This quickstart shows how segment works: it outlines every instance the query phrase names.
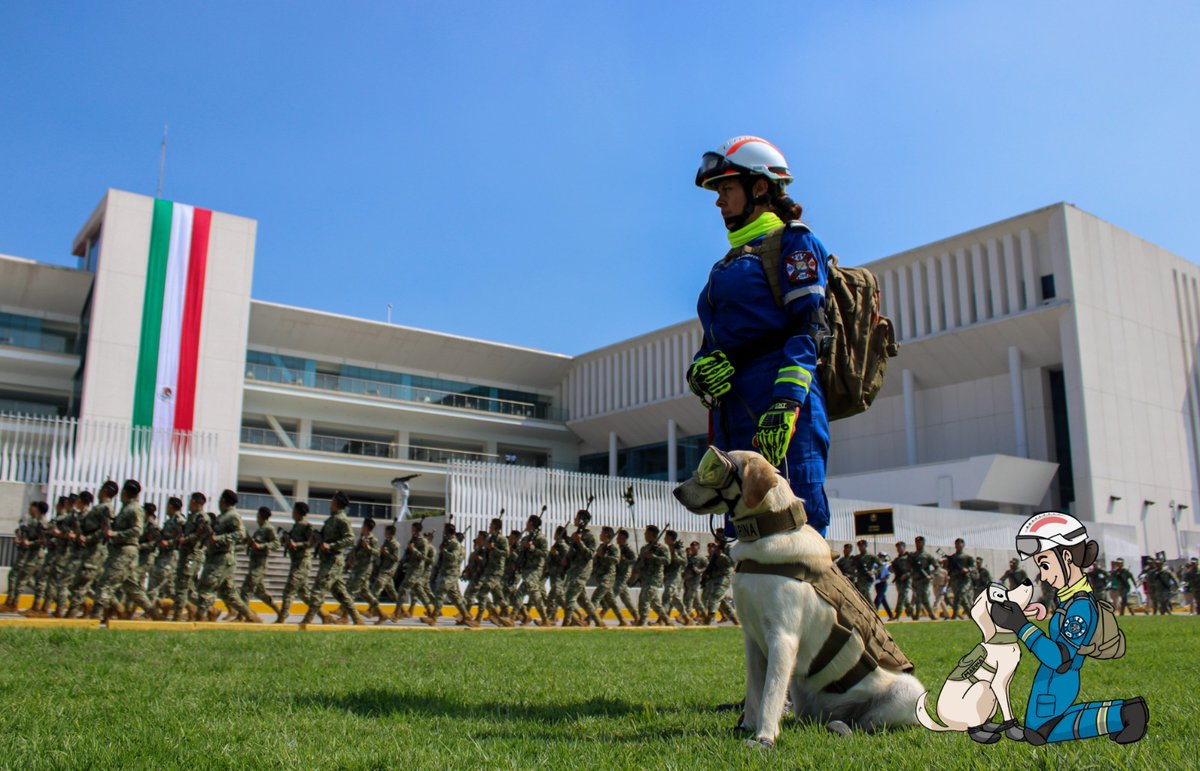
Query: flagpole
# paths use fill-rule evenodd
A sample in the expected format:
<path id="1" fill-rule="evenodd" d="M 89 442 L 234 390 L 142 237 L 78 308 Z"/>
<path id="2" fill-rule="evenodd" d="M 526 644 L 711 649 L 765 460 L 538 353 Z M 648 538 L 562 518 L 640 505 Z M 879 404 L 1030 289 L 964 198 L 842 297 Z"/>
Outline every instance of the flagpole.
<path id="1" fill-rule="evenodd" d="M 165 123 L 161 146 L 160 157 L 160 163 L 156 198 L 162 199 L 163 193 L 163 186 L 168 134 L 168 127 Z"/>

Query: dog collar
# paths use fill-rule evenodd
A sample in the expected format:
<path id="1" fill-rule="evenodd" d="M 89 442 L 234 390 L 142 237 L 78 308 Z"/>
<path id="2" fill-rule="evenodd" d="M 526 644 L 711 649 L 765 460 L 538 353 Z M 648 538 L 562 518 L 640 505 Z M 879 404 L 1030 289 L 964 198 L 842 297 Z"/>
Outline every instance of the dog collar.
<path id="1" fill-rule="evenodd" d="M 768 536 L 800 529 L 806 523 L 797 519 L 791 507 L 781 512 L 770 512 L 742 519 L 734 519 L 732 523 L 739 540 L 746 542 L 757 540 Z"/>
<path id="2" fill-rule="evenodd" d="M 1015 644 L 1019 641 L 1016 633 L 1005 631 L 999 631 L 989 639 L 983 642 L 994 645 Z"/>

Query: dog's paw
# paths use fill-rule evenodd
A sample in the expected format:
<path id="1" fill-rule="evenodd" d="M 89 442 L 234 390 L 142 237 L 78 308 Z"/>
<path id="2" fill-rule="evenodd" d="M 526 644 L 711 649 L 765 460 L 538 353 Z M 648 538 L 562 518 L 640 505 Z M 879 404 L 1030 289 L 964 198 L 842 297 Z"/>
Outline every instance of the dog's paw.
<path id="1" fill-rule="evenodd" d="M 746 740 L 747 747 L 761 751 L 774 750 L 774 741 L 766 738 L 754 738 Z"/>
<path id="2" fill-rule="evenodd" d="M 825 725 L 827 730 L 839 736 L 846 737 L 850 736 L 853 732 L 852 728 L 846 723 L 840 720 L 834 720 Z"/>

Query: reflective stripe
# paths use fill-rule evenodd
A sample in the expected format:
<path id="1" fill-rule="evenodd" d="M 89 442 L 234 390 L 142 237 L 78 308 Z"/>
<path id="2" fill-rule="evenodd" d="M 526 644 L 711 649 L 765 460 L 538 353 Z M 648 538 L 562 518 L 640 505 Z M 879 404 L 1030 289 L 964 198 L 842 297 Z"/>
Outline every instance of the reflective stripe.
<path id="1" fill-rule="evenodd" d="M 795 289 L 790 291 L 784 295 L 783 299 L 784 305 L 802 297 L 814 294 L 823 297 L 825 296 L 825 288 L 819 284 Z"/>
<path id="2" fill-rule="evenodd" d="M 1099 737 L 1108 733 L 1107 726 L 1107 716 L 1109 708 L 1107 704 L 1105 704 L 1097 711 L 1096 728 L 1097 734 Z"/>
<path id="3" fill-rule="evenodd" d="M 812 377 L 811 373 L 799 366 L 790 366 L 779 369 L 779 378 L 776 379 L 775 384 L 788 383 L 800 386 L 808 393 Z"/>
<path id="4" fill-rule="evenodd" d="M 1035 633 L 1039 633 L 1041 631 L 1035 626 L 1029 625 L 1028 629 L 1020 635 L 1021 639 L 1028 645 L 1030 637 L 1032 637 Z"/>
<path id="5" fill-rule="evenodd" d="M 807 382 L 802 382 L 798 380 L 790 378 L 780 378 L 775 381 L 775 385 L 782 384 L 793 384 L 799 386 L 807 393 L 810 389 L 810 384 Z"/>

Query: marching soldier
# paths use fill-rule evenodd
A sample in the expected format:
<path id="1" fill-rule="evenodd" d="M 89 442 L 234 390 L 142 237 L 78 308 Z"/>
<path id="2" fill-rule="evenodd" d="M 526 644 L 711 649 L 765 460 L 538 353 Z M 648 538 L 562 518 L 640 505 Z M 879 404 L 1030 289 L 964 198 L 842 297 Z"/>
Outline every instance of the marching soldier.
<path id="1" fill-rule="evenodd" d="M 569 545 L 566 539 L 567 530 L 565 526 L 557 526 L 555 532 L 555 541 L 549 550 L 545 572 L 549 585 L 549 592 L 547 596 L 547 614 L 543 619 L 541 626 L 550 626 L 556 618 L 558 609 L 564 605 L 565 573 L 564 563 L 569 551 Z"/>
<path id="2" fill-rule="evenodd" d="M 6 604 L 6 609 L 13 610 L 17 609 L 22 587 L 27 583 L 33 584 L 36 590 L 37 576 L 44 560 L 44 539 L 46 528 L 43 519 L 50 509 L 45 501 L 36 501 L 30 504 L 28 511 L 28 521 L 17 529 L 16 546 L 20 554 L 16 564 L 10 572 Z"/>
<path id="3" fill-rule="evenodd" d="M 1181 576 L 1181 582 L 1185 589 L 1187 601 L 1191 615 L 1200 614 L 1200 566 L 1198 558 L 1192 557 Z"/>
<path id="4" fill-rule="evenodd" d="M 973 597 L 977 597 L 980 592 L 984 591 L 991 582 L 991 578 L 990 571 L 985 567 L 984 558 L 976 558 L 976 569 L 973 577 L 972 596 L 971 602 L 973 603 Z M 970 609 L 968 607 L 968 614 Z"/>
<path id="5" fill-rule="evenodd" d="M 517 565 L 520 580 L 514 602 L 519 604 L 523 596 L 527 598 L 525 604 L 520 607 L 521 620 L 524 625 L 533 622 L 530 611 L 537 610 L 539 621 L 547 618 L 547 610 L 543 579 L 549 552 L 547 540 L 541 532 L 542 518 L 538 515 L 531 515 L 527 520 L 525 531 L 517 544 L 515 561 Z"/>
<path id="6" fill-rule="evenodd" d="M 188 509 L 189 513 L 177 540 L 177 561 L 174 588 L 172 621 L 180 621 L 185 610 L 189 612 L 190 618 L 194 621 L 199 619 L 196 613 L 197 589 L 197 576 L 204 562 L 207 537 L 211 530 L 211 521 L 205 510 L 207 499 L 202 492 L 194 492 L 189 498 Z"/>
<path id="7" fill-rule="evenodd" d="M 704 612 L 704 608 L 699 590 L 700 579 L 708 565 L 708 557 L 699 553 L 699 541 L 694 541 L 689 544 L 687 552 L 688 560 L 684 573 L 684 592 L 683 603 L 688 615 L 699 619 Z"/>
<path id="8" fill-rule="evenodd" d="M 895 618 L 899 618 L 903 614 L 907 614 L 910 620 L 915 620 L 912 599 L 910 593 L 910 586 L 914 570 L 914 556 L 906 551 L 906 545 L 904 541 L 899 541 L 895 544 L 897 555 L 891 562 L 892 581 L 897 591 L 897 601 L 895 611 Z"/>
<path id="9" fill-rule="evenodd" d="M 843 552 L 841 557 L 836 560 L 836 566 L 841 573 L 849 580 L 854 583 L 856 575 L 856 568 L 853 553 L 853 546 L 849 543 L 843 544 Z"/>
<path id="10" fill-rule="evenodd" d="M 66 616 L 69 604 L 69 595 L 83 560 L 85 548 L 80 537 L 80 524 L 93 499 L 91 492 L 84 491 L 69 496 L 70 511 L 65 522 L 60 524 L 60 530 L 64 551 L 61 558 L 59 574 L 51 591 L 55 609 L 53 615 L 56 619 Z"/>
<path id="11" fill-rule="evenodd" d="M 632 602 L 628 588 L 630 574 L 639 556 L 628 543 L 629 535 L 628 530 L 622 529 L 617 532 L 616 541 L 620 556 L 615 575 L 613 594 L 629 613 L 634 624 L 638 622 L 640 616 L 636 605 Z"/>
<path id="12" fill-rule="evenodd" d="M 147 596 L 162 612 L 161 595 L 170 594 L 175 576 L 178 541 L 183 529 L 182 510 L 182 501 L 176 497 L 170 497 L 167 503 L 165 519 L 158 535 L 147 585 Z"/>
<path id="13" fill-rule="evenodd" d="M 687 564 L 687 552 L 675 531 L 669 529 L 663 536 L 670 553 L 671 558 L 664 571 L 663 596 L 662 603 L 669 617 L 672 611 L 679 610 L 679 622 L 686 626 L 691 626 L 691 621 L 687 609 L 683 602 L 683 574 Z"/>
<path id="14" fill-rule="evenodd" d="M 240 590 L 240 598 L 248 607 L 251 596 L 265 603 L 278 617 L 281 611 L 275 604 L 265 585 L 265 577 L 270 553 L 279 545 L 277 530 L 268 522 L 273 512 L 266 506 L 259 508 L 257 514 L 258 527 L 254 534 L 246 539 L 247 553 L 249 560 L 248 570 Z"/>
<path id="15" fill-rule="evenodd" d="M 640 552 L 634 567 L 634 577 L 640 588 L 637 626 L 646 626 L 649 622 L 649 614 L 652 609 L 657 616 L 657 624 L 661 626 L 672 626 L 671 622 L 659 599 L 658 592 L 662 585 L 664 571 L 671 558 L 667 547 L 658 540 L 660 529 L 652 524 L 647 526 L 644 532 L 645 543 Z"/>
<path id="16" fill-rule="evenodd" d="M 1108 572 L 1102 568 L 1102 562 L 1096 561 L 1088 570 L 1085 574 L 1093 593 L 1097 597 L 1104 597 L 1108 582 Z"/>
<path id="17" fill-rule="evenodd" d="M 66 518 L 68 511 L 68 498 L 61 495 L 56 503 L 54 519 L 46 524 L 43 537 L 44 545 L 44 556 L 34 595 L 34 602 L 28 614 L 44 617 L 48 615 L 48 610 L 52 599 L 51 588 L 56 581 L 60 568 L 60 561 L 63 554 L 60 525 Z"/>
<path id="18" fill-rule="evenodd" d="M 54 617 L 61 617 L 65 611 L 65 594 L 72 579 L 73 560 L 75 551 L 72 538 L 77 525 L 77 494 L 60 498 L 63 502 L 62 510 L 57 517 L 51 532 L 52 539 L 51 548 L 54 554 L 54 569 L 47 572 L 47 581 L 43 596 L 42 615 L 49 615 L 51 604 L 55 606 Z"/>
<path id="19" fill-rule="evenodd" d="M 107 560 L 108 548 L 103 536 L 113 515 L 111 501 L 118 491 L 118 485 L 110 479 L 104 483 L 99 492 L 99 502 L 89 508 L 79 524 L 80 531 L 79 538 L 83 547 L 83 551 L 71 590 L 67 617 L 81 617 L 85 610 L 85 602 L 89 597 L 95 583 L 100 576 Z M 85 492 L 89 505 L 91 502 L 91 494 Z"/>
<path id="20" fill-rule="evenodd" d="M 931 621 L 934 617 L 930 595 L 930 584 L 937 571 L 937 561 L 932 555 L 925 551 L 925 537 L 917 536 L 914 540 L 915 549 L 911 561 L 913 567 L 912 576 L 912 594 L 913 620 L 918 620 L 923 607 Z"/>
<path id="21" fill-rule="evenodd" d="M 719 543 L 709 543 L 710 557 L 706 575 L 703 580 L 703 586 L 705 601 L 705 613 L 702 624 L 714 625 L 718 610 L 724 619 L 739 626 L 737 615 L 727 595 L 735 565 L 732 559 L 726 552 L 723 545 Z"/>
<path id="22" fill-rule="evenodd" d="M 220 512 L 208 533 L 205 559 L 198 587 L 195 618 L 202 620 L 215 621 L 220 615 L 214 600 L 219 596 L 229 611 L 235 612 L 240 620 L 261 624 L 261 619 L 242 600 L 235 585 L 236 557 L 234 551 L 245 539 L 244 527 L 236 507 L 238 496 L 233 490 L 225 489 L 219 499 Z"/>
<path id="23" fill-rule="evenodd" d="M 957 618 L 960 608 L 964 616 L 969 616 L 972 600 L 970 596 L 971 576 L 975 566 L 974 558 L 964 553 L 965 541 L 961 538 L 957 538 L 954 544 L 955 552 L 946 558 L 946 568 L 948 575 L 950 594 L 949 606 L 951 619 Z"/>
<path id="24" fill-rule="evenodd" d="M 145 588 L 149 574 L 153 564 L 157 544 L 161 534 L 161 529 L 157 520 L 157 506 L 153 503 L 148 502 L 143 505 L 144 521 L 142 532 L 138 540 L 138 554 L 135 579 L 138 585 Z M 126 595 L 121 597 L 121 601 L 127 611 L 132 609 L 132 598 Z M 157 609 L 157 605 L 147 590 L 147 596 Z"/>
<path id="25" fill-rule="evenodd" d="M 563 626 L 573 625 L 586 626 L 588 621 L 599 627 L 605 626 L 597 614 L 586 593 L 586 584 L 591 575 L 593 559 L 597 548 L 597 539 L 587 526 L 592 515 L 585 509 L 578 511 L 574 520 L 576 531 L 572 534 L 566 567 Z M 580 608 L 585 615 L 585 619 L 576 619 L 575 611 Z"/>
<path id="26" fill-rule="evenodd" d="M 303 595 L 307 587 L 311 565 L 310 554 L 313 542 L 317 536 L 317 531 L 306 519 L 310 507 L 304 502 L 295 502 L 292 513 L 293 525 L 284 541 L 284 551 L 290 562 L 289 571 L 275 623 L 284 623 L 291 612 L 294 598 L 298 595 Z"/>
<path id="27" fill-rule="evenodd" d="M 1012 589 L 1023 584 L 1028 578 L 1027 573 L 1019 567 L 1019 562 L 1016 558 L 1012 558 L 1009 563 L 1008 570 L 1001 576 L 1000 581 L 1004 583 L 1008 589 Z"/>
<path id="28" fill-rule="evenodd" d="M 507 536 L 510 558 L 507 562 L 503 584 L 506 601 L 505 605 L 502 609 L 502 615 L 510 619 L 515 619 L 517 615 L 517 610 L 521 607 L 520 598 L 517 596 L 520 588 L 521 579 L 518 570 L 518 556 L 517 548 L 522 536 L 522 530 L 512 530 Z"/>
<path id="29" fill-rule="evenodd" d="M 512 621 L 502 616 L 501 609 L 505 602 L 503 582 L 505 568 L 509 558 L 508 541 L 502 533 L 503 524 L 501 519 L 493 518 L 490 524 L 486 545 L 486 555 L 477 589 L 478 603 L 474 620 L 478 622 L 487 611 L 489 621 L 498 626 L 510 627 L 514 626 Z"/>
<path id="30" fill-rule="evenodd" d="M 1111 604 L 1118 615 L 1125 615 L 1126 611 L 1133 615 L 1133 611 L 1128 609 L 1128 600 L 1135 581 L 1133 574 L 1125 567 L 1123 559 L 1118 558 L 1112 562 L 1109 576 L 1108 595 Z"/>
<path id="31" fill-rule="evenodd" d="M 353 600 L 347 591 L 343 577 L 345 550 L 354 544 L 353 532 L 349 521 L 344 512 L 349 503 L 348 497 L 338 490 L 332 497 L 330 503 L 330 513 L 316 537 L 316 546 L 319 562 L 317 575 L 303 599 L 308 609 L 300 625 L 306 625 L 312 622 L 314 616 L 319 616 L 323 623 L 333 623 L 332 617 L 322 609 L 324 596 L 331 592 L 354 624 L 361 625 L 366 623 L 353 604 Z"/>
<path id="32" fill-rule="evenodd" d="M 873 606 L 871 594 L 871 588 L 880 566 L 878 558 L 867 550 L 867 540 L 860 539 L 856 543 L 859 553 L 852 557 L 853 580 L 856 587 L 868 604 Z"/>
<path id="33" fill-rule="evenodd" d="M 397 591 L 400 602 L 407 592 L 410 597 L 409 607 L 405 610 L 398 606 L 395 617 L 397 621 L 401 618 L 412 618 L 416 604 L 419 599 L 428 614 L 433 604 L 433 600 L 426 588 L 423 578 L 427 580 L 430 570 L 429 562 L 433 559 L 432 547 L 428 545 L 423 533 L 423 524 L 419 521 L 413 521 L 411 528 L 411 536 L 405 550 L 401 565 L 405 575 Z"/>
<path id="34" fill-rule="evenodd" d="M 120 492 L 121 512 L 112 520 L 103 535 L 109 546 L 104 575 L 96 608 L 106 622 L 116 613 L 121 614 L 122 608 L 118 598 L 125 597 L 132 603 L 142 608 L 146 616 L 156 620 L 162 618 L 155 605 L 148 598 L 138 579 L 139 540 L 143 531 L 144 512 L 138 500 L 142 486 L 135 480 L 130 479 L 125 482 Z"/>
<path id="35" fill-rule="evenodd" d="M 479 596 L 483 573 L 487 558 L 488 535 L 487 531 L 479 530 L 473 542 L 473 548 L 461 577 L 469 582 L 464 597 L 464 605 L 468 608 L 476 606 L 478 615 L 482 614 Z M 478 627 L 478 621 L 468 616 L 459 618 L 457 624 Z"/>
<path id="36" fill-rule="evenodd" d="M 459 581 L 464 555 L 464 548 L 454 525 L 448 522 L 444 527 L 444 532 L 439 555 L 438 570 L 432 589 L 433 595 L 433 610 L 420 620 L 430 626 L 436 626 L 441 615 L 444 601 L 451 603 L 456 609 L 459 615 L 457 624 L 478 628 L 478 623 L 471 618 L 469 609 L 460 590 Z"/>
<path id="37" fill-rule="evenodd" d="M 374 518 L 364 518 L 360 531 L 359 537 L 351 551 L 348 561 L 348 574 L 347 591 L 354 600 L 365 600 L 368 604 L 368 615 L 378 618 L 377 625 L 388 618 L 379 606 L 378 599 L 371 591 L 370 580 L 376 559 L 380 552 L 378 539 L 372 534 L 376 524 Z"/>
<path id="38" fill-rule="evenodd" d="M 379 603 L 388 598 L 396 603 L 396 610 L 399 611 L 399 596 L 395 587 L 395 576 L 402 557 L 402 553 L 398 542 L 395 536 L 397 531 L 395 524 L 390 524 L 385 527 L 385 539 L 380 545 L 378 570 L 369 590 Z M 381 613 L 376 625 L 381 624 L 388 620 L 399 621 L 394 610 L 393 614 Z"/>
<path id="39" fill-rule="evenodd" d="M 617 605 L 613 590 L 615 583 L 617 566 L 620 561 L 620 552 L 618 546 L 613 542 L 615 534 L 612 527 L 605 526 L 601 529 L 600 542 L 594 559 L 593 574 L 596 586 L 591 599 L 592 605 L 598 609 L 598 614 L 602 617 L 605 612 L 612 610 L 620 627 L 628 626 Z"/>

